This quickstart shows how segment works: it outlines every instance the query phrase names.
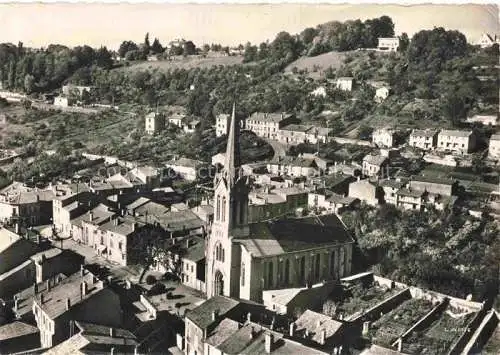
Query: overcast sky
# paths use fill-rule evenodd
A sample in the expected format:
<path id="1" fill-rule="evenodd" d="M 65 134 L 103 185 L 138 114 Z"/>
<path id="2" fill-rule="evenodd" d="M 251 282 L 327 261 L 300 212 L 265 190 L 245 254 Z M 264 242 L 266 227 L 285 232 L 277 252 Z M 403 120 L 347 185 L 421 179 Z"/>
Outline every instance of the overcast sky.
<path id="1" fill-rule="evenodd" d="M 105 45 L 115 50 L 123 40 L 142 41 L 146 32 L 150 32 L 150 38 L 158 37 L 163 44 L 175 38 L 192 39 L 199 47 L 204 43 L 219 43 L 225 45 L 234 45 L 248 41 L 259 43 L 268 39 L 272 40 L 277 32 L 284 30 L 294 34 L 300 32 L 303 28 L 334 20 L 363 19 L 389 15 L 396 24 L 396 34 L 406 32 L 410 35 L 419 30 L 441 26 L 447 29 L 456 29 L 462 31 L 470 41 L 476 41 L 482 33 L 500 34 L 499 14 L 497 5 L 418 5 L 408 6 L 386 5 L 313 5 L 309 4 L 249 5 L 214 5 L 136 4 L 35 4 L 0 4 L 0 42 L 14 42 L 21 41 L 27 46 L 45 46 L 51 43 L 58 43 L 71 46 L 85 44 L 96 46 Z"/>

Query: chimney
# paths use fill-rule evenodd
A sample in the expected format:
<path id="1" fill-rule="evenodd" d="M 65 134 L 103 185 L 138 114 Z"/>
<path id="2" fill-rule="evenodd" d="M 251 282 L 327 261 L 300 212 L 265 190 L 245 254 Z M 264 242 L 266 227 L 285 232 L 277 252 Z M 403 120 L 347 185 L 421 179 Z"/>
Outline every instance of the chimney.
<path id="1" fill-rule="evenodd" d="M 274 335 L 269 332 L 265 334 L 265 350 L 268 354 L 272 352 L 272 348 L 274 337 L 272 336 Z"/>
<path id="2" fill-rule="evenodd" d="M 94 215 L 92 211 L 89 211 L 89 221 L 92 222 L 94 218 Z"/>
<path id="3" fill-rule="evenodd" d="M 295 333 L 295 324 L 293 321 L 291 324 L 290 322 L 289 329 L 289 335 L 290 337 L 294 337 Z"/>
<path id="4" fill-rule="evenodd" d="M 323 329 L 321 329 L 320 334 L 320 339 L 319 341 L 321 345 L 325 345 L 326 341 L 326 331 L 323 327 Z"/>
<path id="5" fill-rule="evenodd" d="M 369 330 L 370 322 L 366 321 L 363 323 L 363 327 L 362 334 L 364 336 L 368 335 Z"/>
<path id="6" fill-rule="evenodd" d="M 186 248 L 189 248 L 190 246 L 190 240 L 188 237 L 186 240 Z"/>
<path id="7" fill-rule="evenodd" d="M 218 312 L 214 310 L 213 312 L 212 310 L 212 321 L 215 321 L 217 318 L 218 314 L 217 314 Z"/>
<path id="8" fill-rule="evenodd" d="M 86 282 L 84 281 L 82 281 L 81 286 L 81 296 L 82 298 L 85 297 L 88 292 L 88 286 Z"/>
<path id="9" fill-rule="evenodd" d="M 251 314 L 249 311 L 247 314 L 247 322 L 251 322 Z"/>
<path id="10" fill-rule="evenodd" d="M 34 295 L 36 295 L 38 292 L 38 286 L 36 282 L 33 284 Z"/>
<path id="11" fill-rule="evenodd" d="M 111 338 L 115 337 L 115 329 L 112 327 L 110 327 L 109 330 L 109 335 Z"/>
<path id="12" fill-rule="evenodd" d="M 113 346 L 110 350 L 110 355 L 114 355 L 115 351 L 115 349 Z"/>
<path id="13" fill-rule="evenodd" d="M 50 289 L 50 279 L 47 279 L 46 282 L 46 287 L 47 291 L 50 291 L 51 287 Z"/>
<path id="14" fill-rule="evenodd" d="M 119 219 L 117 218 L 115 218 L 113 224 L 115 225 L 113 226 L 118 226 L 119 222 Z"/>
<path id="15" fill-rule="evenodd" d="M 15 227 L 15 233 L 19 235 L 20 231 L 20 227 L 19 222 L 16 222 Z"/>
<path id="16" fill-rule="evenodd" d="M 19 303 L 19 299 L 16 297 L 14 300 L 14 311 L 16 312 L 18 311 Z"/>
<path id="17" fill-rule="evenodd" d="M 249 337 L 250 340 L 254 339 L 255 334 L 255 330 L 253 326 L 252 326 L 250 330 Z"/>
<path id="18" fill-rule="evenodd" d="M 137 223 L 134 222 L 132 225 L 132 231 L 135 231 L 137 228 Z"/>
<path id="19" fill-rule="evenodd" d="M 71 302 L 69 298 L 67 298 L 66 301 L 66 309 L 68 312 L 71 306 Z"/>
<path id="20" fill-rule="evenodd" d="M 84 275 L 84 270 L 85 272 L 84 265 L 85 264 L 81 264 L 80 269 L 80 274 L 82 278 Z"/>

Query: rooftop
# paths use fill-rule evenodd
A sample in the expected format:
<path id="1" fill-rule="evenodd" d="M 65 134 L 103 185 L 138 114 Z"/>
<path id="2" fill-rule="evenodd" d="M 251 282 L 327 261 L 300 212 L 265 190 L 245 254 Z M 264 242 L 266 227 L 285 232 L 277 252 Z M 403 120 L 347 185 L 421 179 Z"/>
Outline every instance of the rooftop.
<path id="1" fill-rule="evenodd" d="M 212 313 L 216 311 L 219 316 L 223 315 L 240 304 L 240 302 L 236 300 L 223 296 L 217 296 L 209 299 L 196 308 L 190 311 L 185 317 L 196 324 L 199 328 L 205 329 L 213 323 L 212 317 Z"/>
<path id="2" fill-rule="evenodd" d="M 321 343 L 321 332 L 322 330 L 326 331 L 326 339 L 332 337 L 343 325 L 343 323 L 332 319 L 331 317 L 310 310 L 306 310 L 295 322 L 296 326 L 296 331 L 299 333 L 305 332 L 307 331 L 309 335 L 309 339 L 317 343 Z"/>
<path id="3" fill-rule="evenodd" d="M 109 207 L 103 204 L 99 204 L 87 212 L 71 220 L 71 224 L 79 225 L 83 222 L 90 223 L 96 225 L 100 225 L 110 220 L 112 216 L 116 215 L 116 212 L 110 211 Z"/>
<path id="4" fill-rule="evenodd" d="M 190 158 L 180 157 L 181 158 L 173 159 L 171 160 L 166 162 L 165 165 L 170 166 L 178 166 L 196 168 L 201 165 L 205 164 L 203 161 L 191 159 Z"/>
<path id="5" fill-rule="evenodd" d="M 110 327 L 95 324 L 79 322 L 74 323 L 81 331 L 72 337 L 45 352 L 44 354 L 51 355 L 80 354 L 95 354 L 110 353 L 112 347 L 116 353 L 132 353 L 135 347 L 138 343 L 135 336 L 127 330 L 119 328 L 114 328 L 112 337 Z"/>
<path id="6" fill-rule="evenodd" d="M 0 253 L 1 253 L 16 243 L 23 238 L 19 235 L 5 228 L 0 228 Z"/>
<path id="7" fill-rule="evenodd" d="M 385 157 L 381 155 L 376 155 L 368 154 L 363 158 L 363 162 L 367 162 L 369 164 L 380 166 L 387 162 L 388 159 Z"/>
<path id="8" fill-rule="evenodd" d="M 423 196 L 425 192 L 421 190 L 417 190 L 411 189 L 403 188 L 397 191 L 397 195 L 406 196 L 410 197 L 419 198 Z"/>
<path id="9" fill-rule="evenodd" d="M 427 129 L 423 130 L 416 129 L 412 131 L 411 136 L 426 137 L 432 137 L 438 133 L 438 131 L 436 130 Z"/>
<path id="10" fill-rule="evenodd" d="M 274 220 L 250 224 L 250 237 L 243 239 L 237 239 L 236 241 L 241 244 L 255 257 L 263 257 L 308 249 L 319 248 L 326 246 L 336 244 L 351 243 L 354 241 L 343 224 L 335 214 L 298 218 Z"/>
<path id="11" fill-rule="evenodd" d="M 33 326 L 19 321 L 16 321 L 0 326 L 0 342 L 10 339 L 23 336 L 30 334 L 37 333 L 39 332 L 38 327 Z"/>
<path id="12" fill-rule="evenodd" d="M 306 132 L 313 128 L 313 126 L 309 125 L 290 124 L 281 128 L 281 130 L 291 131 L 298 132 Z"/>
<path id="13" fill-rule="evenodd" d="M 450 130 L 441 130 L 439 134 L 441 136 L 446 136 L 465 137 L 469 137 L 472 133 L 472 131 L 451 130 Z"/>
<path id="14" fill-rule="evenodd" d="M 285 118 L 289 117 L 289 115 L 281 113 L 268 113 L 254 112 L 249 118 L 249 120 L 266 121 L 270 122 L 274 122 L 276 123 L 281 121 Z"/>
<path id="15" fill-rule="evenodd" d="M 38 304 L 50 319 L 54 319 L 67 312 L 66 303 L 69 298 L 71 308 L 87 300 L 103 290 L 104 290 L 104 286 L 102 282 L 97 280 L 93 274 L 86 271 L 83 277 L 81 276 L 80 272 L 75 273 L 54 286 L 50 290 L 46 290 L 38 293 L 34 301 Z M 87 283 L 88 289 L 87 293 L 83 296 L 81 292 L 82 286 L 81 286 L 84 281 Z M 43 294 L 44 301 L 42 305 L 40 295 Z"/>

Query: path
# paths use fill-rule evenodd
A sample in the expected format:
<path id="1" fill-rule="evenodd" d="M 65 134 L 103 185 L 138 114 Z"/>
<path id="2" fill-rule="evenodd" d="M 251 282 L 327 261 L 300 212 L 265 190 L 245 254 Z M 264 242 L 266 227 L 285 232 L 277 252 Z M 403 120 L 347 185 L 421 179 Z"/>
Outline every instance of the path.
<path id="1" fill-rule="evenodd" d="M 274 151 L 274 155 L 273 159 L 277 161 L 278 157 L 284 157 L 286 154 L 286 150 L 287 150 L 285 145 L 275 140 L 269 139 L 270 138 L 265 138 L 266 142 L 270 144 L 272 147 Z"/>

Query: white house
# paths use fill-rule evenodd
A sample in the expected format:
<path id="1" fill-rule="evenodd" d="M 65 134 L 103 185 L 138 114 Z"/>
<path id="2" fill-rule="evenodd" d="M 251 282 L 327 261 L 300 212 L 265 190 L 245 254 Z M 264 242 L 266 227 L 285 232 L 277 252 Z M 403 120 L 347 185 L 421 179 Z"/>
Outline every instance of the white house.
<path id="1" fill-rule="evenodd" d="M 377 89 L 376 88 L 375 96 L 374 98 L 376 102 L 381 102 L 385 100 L 389 95 L 390 91 L 388 87 L 381 87 Z"/>
<path id="2" fill-rule="evenodd" d="M 414 129 L 411 133 L 409 139 L 409 144 L 410 146 L 424 150 L 429 150 L 435 148 L 437 144 L 438 131 L 429 129 L 424 130 L 420 130 Z"/>
<path id="3" fill-rule="evenodd" d="M 54 106 L 63 107 L 68 107 L 69 105 L 69 101 L 67 97 L 62 96 L 58 96 L 54 98 Z"/>
<path id="4" fill-rule="evenodd" d="M 481 48 L 487 48 L 493 46 L 496 42 L 496 44 L 500 43 L 500 38 L 495 35 L 492 36 L 492 35 L 485 33 L 484 32 L 477 43 Z"/>
<path id="5" fill-rule="evenodd" d="M 442 130 L 438 135 L 437 148 L 441 150 L 464 154 L 472 152 L 476 146 L 476 134 L 472 131 L 448 130 Z"/>
<path id="6" fill-rule="evenodd" d="M 378 146 L 381 147 L 389 147 L 389 148 L 394 146 L 394 140 L 395 132 L 393 129 L 389 128 L 380 128 L 375 130 L 374 130 L 372 134 L 372 142 Z"/>
<path id="7" fill-rule="evenodd" d="M 320 97 L 326 97 L 326 90 L 324 86 L 320 86 L 318 87 L 310 93 L 311 96 Z"/>
<path id="8" fill-rule="evenodd" d="M 353 84 L 354 78 L 352 77 L 341 77 L 337 79 L 336 84 L 337 89 L 345 91 L 352 91 Z"/>
<path id="9" fill-rule="evenodd" d="M 489 142 L 489 156 L 492 158 L 496 159 L 500 158 L 500 134 L 494 134 L 496 135 L 492 135 Z"/>
<path id="10" fill-rule="evenodd" d="M 379 51 L 390 52 L 394 52 L 398 50 L 399 45 L 400 41 L 398 37 L 393 37 L 391 38 L 378 38 L 378 43 L 377 50 Z"/>
<path id="11" fill-rule="evenodd" d="M 488 125 L 495 126 L 498 124 L 498 115 L 475 115 L 471 117 L 468 117 L 466 120 L 467 123 L 480 123 L 484 125 Z"/>

